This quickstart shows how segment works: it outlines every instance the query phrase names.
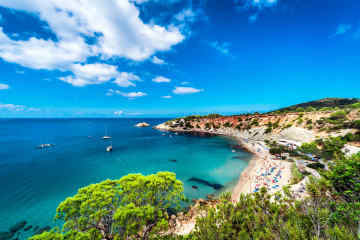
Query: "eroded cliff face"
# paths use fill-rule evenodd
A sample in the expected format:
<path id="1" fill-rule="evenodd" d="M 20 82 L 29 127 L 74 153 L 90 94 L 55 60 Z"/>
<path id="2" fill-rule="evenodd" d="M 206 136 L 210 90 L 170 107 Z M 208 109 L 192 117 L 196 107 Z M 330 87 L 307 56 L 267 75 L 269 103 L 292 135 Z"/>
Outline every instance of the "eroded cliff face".
<path id="1" fill-rule="evenodd" d="M 324 112 L 318 111 L 297 113 L 275 114 L 258 114 L 230 116 L 203 117 L 197 116 L 192 116 L 171 120 L 156 127 L 159 129 L 171 131 L 195 131 L 212 133 L 238 137 L 249 140 L 250 139 L 256 141 L 286 139 L 296 141 L 301 143 L 313 141 L 317 138 L 322 138 L 330 136 L 344 135 L 349 132 L 357 132 L 355 122 L 360 119 L 360 109 L 354 109 L 346 112 L 344 116 L 335 116 L 339 110 L 329 111 Z"/>

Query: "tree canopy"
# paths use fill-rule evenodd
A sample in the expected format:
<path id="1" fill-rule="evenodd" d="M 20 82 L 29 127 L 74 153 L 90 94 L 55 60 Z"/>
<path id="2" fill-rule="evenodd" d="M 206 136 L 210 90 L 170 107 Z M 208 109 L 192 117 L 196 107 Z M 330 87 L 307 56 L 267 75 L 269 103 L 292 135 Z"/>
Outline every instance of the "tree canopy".
<path id="1" fill-rule="evenodd" d="M 68 198 L 59 205 L 57 209 L 55 218 L 64 222 L 63 228 L 61 233 L 56 229 L 50 232 L 45 232 L 40 235 L 32 237 L 31 240 L 64 239 L 75 239 L 79 240 L 98 239 L 114 240 L 127 239 L 149 239 L 151 236 L 167 229 L 168 225 L 168 217 L 167 210 L 171 207 L 180 207 L 180 202 L 184 199 L 182 182 L 176 179 L 176 174 L 168 172 L 160 172 L 156 174 L 147 176 L 139 174 L 130 174 L 118 180 L 108 180 L 79 189 L 77 194 Z"/>

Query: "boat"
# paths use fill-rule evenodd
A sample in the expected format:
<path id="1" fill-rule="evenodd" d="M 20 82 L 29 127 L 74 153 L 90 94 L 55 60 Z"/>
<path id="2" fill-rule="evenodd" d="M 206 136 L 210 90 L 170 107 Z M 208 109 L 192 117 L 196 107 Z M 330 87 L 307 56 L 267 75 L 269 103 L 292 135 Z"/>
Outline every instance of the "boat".
<path id="1" fill-rule="evenodd" d="M 107 134 L 107 129 L 106 127 L 105 134 L 102 138 L 104 140 L 108 140 L 113 138 Z"/>
<path id="2" fill-rule="evenodd" d="M 56 145 L 52 144 L 41 144 L 36 147 L 38 149 L 43 149 L 50 148 Z"/>
<path id="3" fill-rule="evenodd" d="M 113 149 L 112 145 L 111 145 L 107 147 L 106 150 L 107 152 L 111 152 Z"/>
<path id="4" fill-rule="evenodd" d="M 111 140 L 111 145 L 106 147 L 106 151 L 109 152 L 111 152 L 113 149 L 112 142 Z"/>

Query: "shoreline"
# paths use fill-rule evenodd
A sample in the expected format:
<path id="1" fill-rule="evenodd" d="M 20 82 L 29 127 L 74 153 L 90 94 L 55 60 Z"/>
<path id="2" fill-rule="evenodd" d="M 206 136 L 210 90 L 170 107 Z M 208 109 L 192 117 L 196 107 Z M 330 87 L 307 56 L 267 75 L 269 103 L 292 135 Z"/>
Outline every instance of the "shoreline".
<path id="1" fill-rule="evenodd" d="M 262 187 L 268 188 L 268 192 L 275 193 L 290 182 L 291 174 L 291 163 L 272 159 L 271 155 L 268 151 L 265 144 L 264 139 L 251 139 L 245 131 L 244 133 L 225 130 L 221 130 L 216 132 L 203 130 L 187 130 L 170 128 L 164 124 L 161 124 L 155 127 L 157 130 L 164 131 L 178 132 L 196 134 L 205 134 L 230 137 L 234 138 L 243 149 L 249 152 L 253 155 L 247 166 L 240 175 L 235 185 L 231 191 L 232 201 L 237 202 L 241 194 L 253 193 L 257 191 Z"/>

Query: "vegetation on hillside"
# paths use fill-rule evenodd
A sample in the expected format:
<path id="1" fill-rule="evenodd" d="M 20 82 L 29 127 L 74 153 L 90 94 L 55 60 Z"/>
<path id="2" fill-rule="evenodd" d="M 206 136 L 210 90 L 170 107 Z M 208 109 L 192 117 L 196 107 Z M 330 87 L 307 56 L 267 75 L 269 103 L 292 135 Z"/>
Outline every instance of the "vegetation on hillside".
<path id="1" fill-rule="evenodd" d="M 357 233 L 360 216 L 360 153 L 347 158 L 341 157 L 336 159 L 321 179 L 310 178 L 307 188 L 309 196 L 302 200 L 295 199 L 286 187 L 282 193 L 271 195 L 264 189 L 254 194 L 241 195 L 238 203 L 234 204 L 230 199 L 230 193 L 223 194 L 215 208 L 204 206 L 205 216 L 197 217 L 195 230 L 188 235 L 181 236 L 173 235 L 169 229 L 167 208 L 179 205 L 180 201 L 184 199 L 182 183 L 175 179 L 175 174 L 165 172 L 147 176 L 143 176 L 139 174 L 131 174 L 118 180 L 109 180 L 80 189 L 76 195 L 65 200 L 58 207 L 56 217 L 64 222 L 62 231 L 57 229 L 34 236 L 31 240 L 54 240 L 77 239 L 81 240 L 100 239 L 113 240 L 128 239 L 197 239 L 201 240 L 256 239 L 291 239 L 308 240 L 334 239 L 353 240 L 358 239 Z"/>

